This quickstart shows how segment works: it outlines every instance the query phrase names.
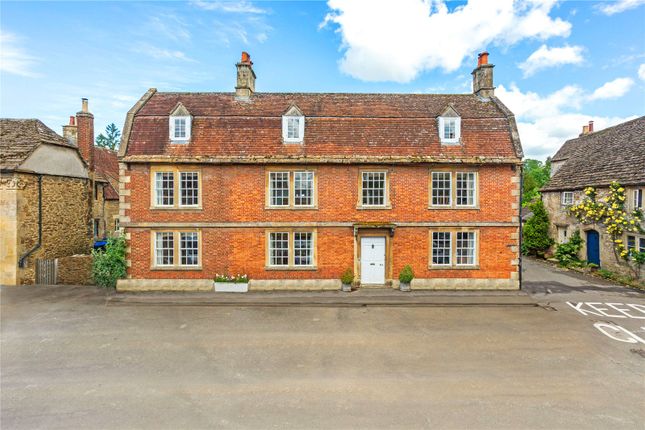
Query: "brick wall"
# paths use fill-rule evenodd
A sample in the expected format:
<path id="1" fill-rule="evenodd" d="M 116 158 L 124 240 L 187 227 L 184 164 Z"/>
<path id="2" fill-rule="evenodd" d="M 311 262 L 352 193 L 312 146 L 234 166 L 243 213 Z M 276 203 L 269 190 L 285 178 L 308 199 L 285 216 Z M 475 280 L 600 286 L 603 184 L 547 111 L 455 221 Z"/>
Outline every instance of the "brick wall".
<path id="1" fill-rule="evenodd" d="M 396 165 L 384 166 L 390 174 L 390 198 L 392 210 L 357 210 L 359 175 L 359 165 L 326 165 L 308 166 L 315 168 L 318 182 L 318 210 L 265 209 L 265 172 L 269 167 L 258 165 L 197 165 L 202 174 L 202 210 L 163 210 L 150 208 L 150 166 L 135 163 L 128 168 L 122 163 L 120 189 L 122 222 L 141 223 L 249 223 L 241 228 L 201 228 L 202 270 L 151 270 L 150 229 L 138 227 L 128 227 L 130 268 L 127 275 L 132 278 L 211 278 L 216 273 L 247 273 L 254 279 L 278 279 L 337 278 L 344 269 L 354 266 L 354 232 L 352 227 L 317 226 L 317 269 L 313 271 L 274 271 L 265 269 L 265 227 L 253 227 L 252 223 L 287 223 L 310 222 L 347 223 L 450 223 L 455 226 L 465 223 L 506 223 L 499 226 L 479 225 L 479 269 L 461 270 L 436 270 L 428 268 L 429 230 L 428 226 L 397 226 L 391 243 L 392 251 L 391 271 L 394 278 L 405 264 L 412 264 L 417 277 L 470 278 L 491 278 L 508 279 L 517 276 L 518 242 L 518 228 L 510 223 L 517 223 L 519 196 L 519 172 L 506 165 L 491 165 L 468 168 L 462 164 L 453 166 L 461 170 L 477 171 L 479 180 L 479 209 L 428 209 L 430 165 Z M 277 169 L 297 166 L 269 166 Z"/>

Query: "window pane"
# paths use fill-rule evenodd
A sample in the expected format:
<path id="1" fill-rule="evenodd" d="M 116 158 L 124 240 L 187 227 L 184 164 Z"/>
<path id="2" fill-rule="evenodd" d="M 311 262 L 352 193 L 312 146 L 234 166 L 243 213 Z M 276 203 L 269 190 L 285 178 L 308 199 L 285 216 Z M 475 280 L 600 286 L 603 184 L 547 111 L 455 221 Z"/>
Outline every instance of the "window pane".
<path id="1" fill-rule="evenodd" d="M 199 189 L 198 172 L 180 172 L 180 186 L 181 206 L 197 206 L 199 203 Z"/>
<path id="2" fill-rule="evenodd" d="M 455 139 L 456 137 L 456 119 L 446 118 L 444 120 L 444 139 Z"/>
<path id="3" fill-rule="evenodd" d="M 563 192 L 562 195 L 562 204 L 565 205 L 569 205 L 573 204 L 573 193 L 571 192 Z"/>
<path id="4" fill-rule="evenodd" d="M 156 172 L 155 181 L 156 206 L 174 206 L 174 176 L 173 172 Z"/>
<path id="5" fill-rule="evenodd" d="M 294 202 L 295 206 L 313 206 L 313 201 L 314 176 L 313 172 L 294 172 Z"/>
<path id="6" fill-rule="evenodd" d="M 308 266 L 313 264 L 312 260 L 313 254 L 313 247 L 312 232 L 294 232 L 294 265 L 299 266 Z"/>
<path id="7" fill-rule="evenodd" d="M 639 238 L 639 252 L 645 252 L 645 238 Z"/>
<path id="8" fill-rule="evenodd" d="M 289 255 L 288 251 L 289 245 L 289 233 L 285 232 L 271 232 L 269 239 L 269 254 L 270 260 L 269 264 L 273 266 L 287 266 L 289 263 Z"/>
<path id="9" fill-rule="evenodd" d="M 181 265 L 199 265 L 198 248 L 198 232 L 180 232 L 180 247 Z"/>
<path id="10" fill-rule="evenodd" d="M 642 209 L 643 207 L 643 190 L 641 189 L 636 189 L 638 190 L 634 190 L 634 197 L 633 208 L 636 209 Z"/>
<path id="11" fill-rule="evenodd" d="M 432 232 L 432 265 L 451 265 L 451 232 Z"/>
<path id="12" fill-rule="evenodd" d="M 451 172 L 432 172 L 432 205 L 437 206 L 450 206 L 451 202 Z"/>
<path id="13" fill-rule="evenodd" d="M 270 172 L 270 206 L 289 206 L 289 172 Z"/>
<path id="14" fill-rule="evenodd" d="M 456 232 L 456 265 L 475 265 L 475 232 Z"/>
<path id="15" fill-rule="evenodd" d="M 456 192 L 457 206 L 474 206 L 475 202 L 475 173 L 471 172 L 458 172 L 456 175 Z"/>
<path id="16" fill-rule="evenodd" d="M 155 244 L 156 266 L 163 266 L 172 265 L 174 262 L 174 237 L 172 232 L 156 232 Z"/>
<path id="17" fill-rule="evenodd" d="M 185 138 L 186 136 L 186 119 L 184 118 L 175 118 L 174 121 L 174 138 Z"/>
<path id="18" fill-rule="evenodd" d="M 385 200 L 386 172 L 362 172 L 362 204 L 366 206 L 385 206 Z"/>
<path id="19" fill-rule="evenodd" d="M 291 139 L 298 139 L 300 138 L 299 131 L 299 126 L 300 118 L 293 118 L 289 117 L 291 118 L 287 118 L 287 137 Z"/>

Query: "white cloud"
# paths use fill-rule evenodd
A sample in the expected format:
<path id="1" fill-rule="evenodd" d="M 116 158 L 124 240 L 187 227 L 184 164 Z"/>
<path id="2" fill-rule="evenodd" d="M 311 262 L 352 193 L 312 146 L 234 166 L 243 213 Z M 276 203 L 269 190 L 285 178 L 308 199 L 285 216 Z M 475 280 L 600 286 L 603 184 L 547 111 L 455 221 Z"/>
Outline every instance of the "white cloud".
<path id="1" fill-rule="evenodd" d="M 598 100 L 618 98 L 621 97 L 627 93 L 633 85 L 634 81 L 630 78 L 618 78 L 612 81 L 611 81 L 604 84 L 593 92 L 589 98 L 591 100 Z"/>
<path id="2" fill-rule="evenodd" d="M 524 151 L 527 158 L 543 159 L 554 154 L 566 140 L 576 137 L 581 133 L 583 125 L 588 124 L 589 120 L 594 121 L 595 130 L 599 130 L 635 118 L 635 116 L 623 117 L 613 116 L 609 117 L 584 114 L 581 110 L 583 101 L 590 97 L 584 97 L 584 92 L 580 87 L 569 85 L 544 97 L 532 92 L 523 93 L 517 86 L 512 84 L 508 90 L 501 84 L 496 90 L 496 95 L 515 113 Z"/>
<path id="3" fill-rule="evenodd" d="M 603 14 L 610 15 L 623 12 L 627 10 L 635 8 L 641 5 L 645 4 L 645 0 L 618 0 L 611 3 L 603 4 L 598 7 Z"/>
<path id="4" fill-rule="evenodd" d="M 195 0 L 190 3 L 203 10 L 213 10 L 232 13 L 239 13 L 262 14 L 268 13 L 268 11 L 258 7 L 246 1 L 233 2 L 231 1 L 217 1 Z"/>
<path id="5" fill-rule="evenodd" d="M 185 21 L 176 15 L 166 13 L 162 13 L 155 16 L 151 16 L 145 26 L 146 33 L 154 32 L 158 35 L 177 42 L 188 42 L 191 38 L 191 34 L 189 30 L 189 27 Z"/>
<path id="6" fill-rule="evenodd" d="M 643 64 L 641 64 L 638 69 L 638 75 L 640 79 L 645 81 L 645 63 Z"/>
<path id="7" fill-rule="evenodd" d="M 493 2 L 489 0 L 472 0 L 450 12 L 444 0 L 399 0 L 395 1 L 343 0 L 328 0 L 331 11 L 320 26 L 336 24 L 342 37 L 342 49 L 346 50 L 340 64 L 341 71 L 361 80 L 409 82 L 423 71 L 438 68 L 453 71 L 460 67 L 465 58 L 490 45 L 507 46 L 527 38 L 546 39 L 555 36 L 569 36 L 572 24 L 559 18 L 553 18 L 549 15 L 556 2 L 555 0 L 501 0 Z"/>
<path id="8" fill-rule="evenodd" d="M 181 61 L 194 62 L 195 60 L 187 56 L 184 52 L 177 50 L 165 49 L 157 47 L 147 43 L 140 43 L 133 48 L 134 53 L 135 52 L 144 54 L 156 59 L 163 60 L 177 60 Z"/>
<path id="9" fill-rule="evenodd" d="M 40 75 L 32 70 L 33 66 L 37 63 L 37 59 L 27 53 L 20 45 L 20 38 L 15 34 L 0 30 L 0 71 L 22 76 L 31 77 L 39 77 Z"/>
<path id="10" fill-rule="evenodd" d="M 544 44 L 529 56 L 519 67 L 524 73 L 524 77 L 529 77 L 539 71 L 544 69 L 566 64 L 579 64 L 583 62 L 582 52 L 584 47 L 579 46 L 549 47 Z"/>

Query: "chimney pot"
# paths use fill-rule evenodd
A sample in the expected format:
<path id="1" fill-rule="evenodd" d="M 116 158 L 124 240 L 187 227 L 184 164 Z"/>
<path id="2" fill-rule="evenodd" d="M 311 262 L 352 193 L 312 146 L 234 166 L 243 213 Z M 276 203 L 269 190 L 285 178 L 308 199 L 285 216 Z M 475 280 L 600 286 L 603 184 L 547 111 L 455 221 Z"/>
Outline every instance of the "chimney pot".
<path id="1" fill-rule="evenodd" d="M 489 53 L 485 51 L 479 54 L 478 55 L 478 67 L 485 64 L 488 64 L 488 57 Z"/>
<path id="2" fill-rule="evenodd" d="M 255 91 L 255 82 L 256 76 L 252 66 L 253 64 L 248 53 L 243 50 L 241 57 L 241 61 L 236 64 L 237 70 L 237 84 L 235 88 L 237 97 L 245 99 L 250 97 Z"/>
<path id="3" fill-rule="evenodd" d="M 588 126 L 588 132 L 590 133 L 594 132 L 594 121 L 589 121 Z"/>
<path id="4" fill-rule="evenodd" d="M 245 51 L 243 51 L 241 57 L 241 63 L 248 63 L 252 64 L 251 60 L 250 59 L 250 55 Z"/>
<path id="5" fill-rule="evenodd" d="M 582 131 L 581 135 L 585 135 L 589 133 L 589 126 L 587 125 L 583 125 L 582 130 Z"/>
<path id="6" fill-rule="evenodd" d="M 82 112 L 87 113 L 89 111 L 88 106 L 88 99 L 86 98 L 82 98 Z"/>
<path id="7" fill-rule="evenodd" d="M 75 124 L 75 115 L 74 117 L 73 115 L 69 117 L 69 124 L 70 126 L 74 126 Z"/>
<path id="8" fill-rule="evenodd" d="M 493 69 L 494 65 L 488 63 L 488 52 L 484 51 L 478 55 L 478 65 L 472 73 L 473 77 L 473 92 L 474 94 L 483 98 L 489 98 L 494 95 L 494 90 Z"/>

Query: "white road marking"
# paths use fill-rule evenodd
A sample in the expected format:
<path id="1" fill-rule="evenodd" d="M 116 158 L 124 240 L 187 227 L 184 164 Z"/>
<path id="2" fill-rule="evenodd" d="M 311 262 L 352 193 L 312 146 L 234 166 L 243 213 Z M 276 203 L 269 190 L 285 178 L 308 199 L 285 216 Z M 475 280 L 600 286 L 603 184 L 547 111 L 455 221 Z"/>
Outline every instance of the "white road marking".
<path id="1" fill-rule="evenodd" d="M 645 344 L 645 340 L 636 335 L 624 328 L 620 326 L 614 324 L 599 322 L 593 324 L 599 331 L 612 339 L 622 342 L 630 343 L 634 344 L 639 342 Z"/>

